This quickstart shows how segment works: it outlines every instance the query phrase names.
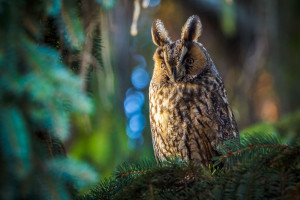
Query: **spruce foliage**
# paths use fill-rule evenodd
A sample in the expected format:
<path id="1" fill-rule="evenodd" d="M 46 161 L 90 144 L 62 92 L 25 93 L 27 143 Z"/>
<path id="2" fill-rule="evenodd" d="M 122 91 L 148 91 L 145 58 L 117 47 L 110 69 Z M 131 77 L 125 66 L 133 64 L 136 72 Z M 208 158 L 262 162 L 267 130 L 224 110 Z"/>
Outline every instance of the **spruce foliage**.
<path id="1" fill-rule="evenodd" d="M 94 21 L 86 18 L 81 1 L 65 0 L 36 1 L 28 0 L 18 0 L 8 1 L 0 0 L 0 21 L 1 25 L 0 34 L 1 41 L 0 46 L 0 66 L 1 70 L 0 79 L 0 150 L 0 199 L 72 199 L 79 189 L 98 182 L 98 174 L 88 165 L 66 157 L 62 142 L 68 138 L 70 133 L 70 123 L 69 118 L 70 114 L 87 114 L 92 112 L 93 108 L 91 101 L 84 92 L 85 73 L 91 62 L 83 62 L 88 55 L 96 55 L 96 60 L 101 61 L 99 37 L 96 42 L 95 48 L 86 49 L 87 35 L 91 32 L 95 32 L 99 19 L 97 15 Z M 99 14 L 99 10 L 102 5 L 101 1 L 87 0 L 84 5 L 88 7 L 90 13 Z M 80 67 L 80 77 L 71 71 L 76 65 Z M 87 19 L 94 25 L 86 27 Z M 101 36 L 98 29 L 97 37 Z"/>
<path id="2" fill-rule="evenodd" d="M 210 169 L 188 164 L 178 159 L 171 159 L 167 162 L 156 164 L 155 160 L 133 163 L 129 164 L 125 163 L 118 168 L 112 178 L 103 182 L 84 196 L 80 196 L 79 199 L 89 200 L 96 199 L 294 199 L 299 195 L 300 177 L 300 138 L 299 134 L 293 134 L 294 138 L 291 138 L 285 134 L 279 134 L 277 130 L 290 130 L 290 126 L 294 126 L 294 130 L 299 130 L 299 125 L 286 119 L 294 119 L 300 116 L 298 111 L 293 117 L 288 117 L 280 121 L 276 125 L 267 124 L 257 125 L 243 132 L 239 141 L 229 141 L 220 147 L 219 151 L 223 155 L 215 158 L 215 164 Z"/>

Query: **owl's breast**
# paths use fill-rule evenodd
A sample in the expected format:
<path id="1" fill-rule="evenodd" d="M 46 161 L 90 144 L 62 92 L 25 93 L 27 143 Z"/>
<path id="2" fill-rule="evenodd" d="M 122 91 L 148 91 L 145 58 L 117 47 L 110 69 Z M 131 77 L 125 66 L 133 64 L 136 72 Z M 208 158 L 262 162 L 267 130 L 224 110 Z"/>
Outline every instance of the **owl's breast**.
<path id="1" fill-rule="evenodd" d="M 153 131 L 157 132 L 166 138 L 171 137 L 176 137 L 192 126 L 199 123 L 200 115 L 208 112 L 209 103 L 199 102 L 199 98 L 201 89 L 199 85 L 191 84 L 175 84 L 170 87 L 162 87 L 158 88 L 151 86 L 149 91 L 150 115 L 151 126 Z"/>
<path id="2" fill-rule="evenodd" d="M 150 118 L 152 136 L 154 149 L 157 153 L 159 158 L 171 156 L 180 156 L 187 160 L 192 159 L 200 160 L 199 153 L 188 153 L 191 152 L 197 152 L 201 145 L 199 141 L 205 141 L 210 139 L 203 136 L 202 131 L 212 128 L 212 123 L 208 113 L 212 112 L 211 111 L 212 104 L 204 99 L 205 96 L 209 97 L 204 88 L 196 84 L 186 83 L 188 84 L 175 84 L 170 87 L 156 87 L 150 86 L 149 94 Z"/>
<path id="3" fill-rule="evenodd" d="M 158 132 L 165 138 L 168 130 L 168 125 L 171 120 L 174 120 L 171 110 L 172 109 L 174 105 L 170 103 L 170 99 L 168 98 L 172 92 L 172 89 L 167 87 L 159 88 L 150 87 L 149 95 L 149 99 L 150 119 L 152 127 L 155 127 L 156 130 L 153 131 Z"/>

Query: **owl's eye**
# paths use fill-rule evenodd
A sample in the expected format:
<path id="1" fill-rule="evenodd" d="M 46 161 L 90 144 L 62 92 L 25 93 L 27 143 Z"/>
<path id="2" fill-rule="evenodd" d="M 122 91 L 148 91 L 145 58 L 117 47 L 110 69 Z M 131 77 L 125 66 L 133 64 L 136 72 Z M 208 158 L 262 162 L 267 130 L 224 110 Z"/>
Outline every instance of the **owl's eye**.
<path id="1" fill-rule="evenodd" d="M 165 66 L 165 64 L 163 60 L 161 63 L 161 68 L 164 68 Z"/>
<path id="2" fill-rule="evenodd" d="M 193 64 L 194 63 L 194 59 L 189 57 L 185 59 L 184 62 L 188 64 Z"/>

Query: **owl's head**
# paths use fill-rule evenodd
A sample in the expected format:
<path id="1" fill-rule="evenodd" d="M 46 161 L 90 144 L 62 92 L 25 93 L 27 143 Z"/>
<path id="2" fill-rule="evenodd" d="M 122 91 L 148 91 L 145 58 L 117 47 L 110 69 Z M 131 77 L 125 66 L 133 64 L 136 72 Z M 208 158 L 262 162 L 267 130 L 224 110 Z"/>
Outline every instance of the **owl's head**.
<path id="1" fill-rule="evenodd" d="M 201 34 L 202 26 L 199 17 L 194 15 L 194 16 L 189 17 L 182 29 L 181 37 L 182 38 L 174 42 L 171 40 L 163 24 L 160 20 L 156 20 L 153 22 L 151 31 L 154 44 L 158 46 L 154 54 L 153 58 L 155 63 L 152 81 L 157 84 L 169 83 L 173 83 L 175 82 L 179 83 L 190 82 L 201 74 L 208 66 L 209 61 L 209 57 L 206 51 L 203 46 L 199 43 L 197 41 Z"/>

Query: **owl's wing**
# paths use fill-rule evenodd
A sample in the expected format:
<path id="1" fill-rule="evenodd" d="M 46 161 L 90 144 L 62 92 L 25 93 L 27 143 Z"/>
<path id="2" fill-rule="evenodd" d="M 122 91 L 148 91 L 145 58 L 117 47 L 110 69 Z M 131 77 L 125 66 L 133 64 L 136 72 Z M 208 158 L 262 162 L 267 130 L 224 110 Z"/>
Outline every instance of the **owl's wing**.
<path id="1" fill-rule="evenodd" d="M 211 127 L 216 134 L 217 138 L 218 138 L 219 142 L 223 143 L 225 141 L 239 137 L 239 134 L 236 121 L 231 108 L 227 100 L 225 88 L 222 89 L 224 90 L 212 92 L 211 95 L 211 102 L 213 107 L 211 115 L 215 119 L 213 120 L 214 122 L 213 127 Z"/>
<path id="2" fill-rule="evenodd" d="M 161 128 L 160 124 L 155 123 L 154 117 L 154 113 L 152 113 L 152 109 L 151 108 L 152 106 L 150 101 L 150 119 L 150 123 L 152 139 L 153 148 L 156 161 L 158 161 L 158 162 L 162 160 L 163 155 L 159 148 L 159 142 L 161 142 L 162 141 L 160 137 L 161 133 Z"/>

